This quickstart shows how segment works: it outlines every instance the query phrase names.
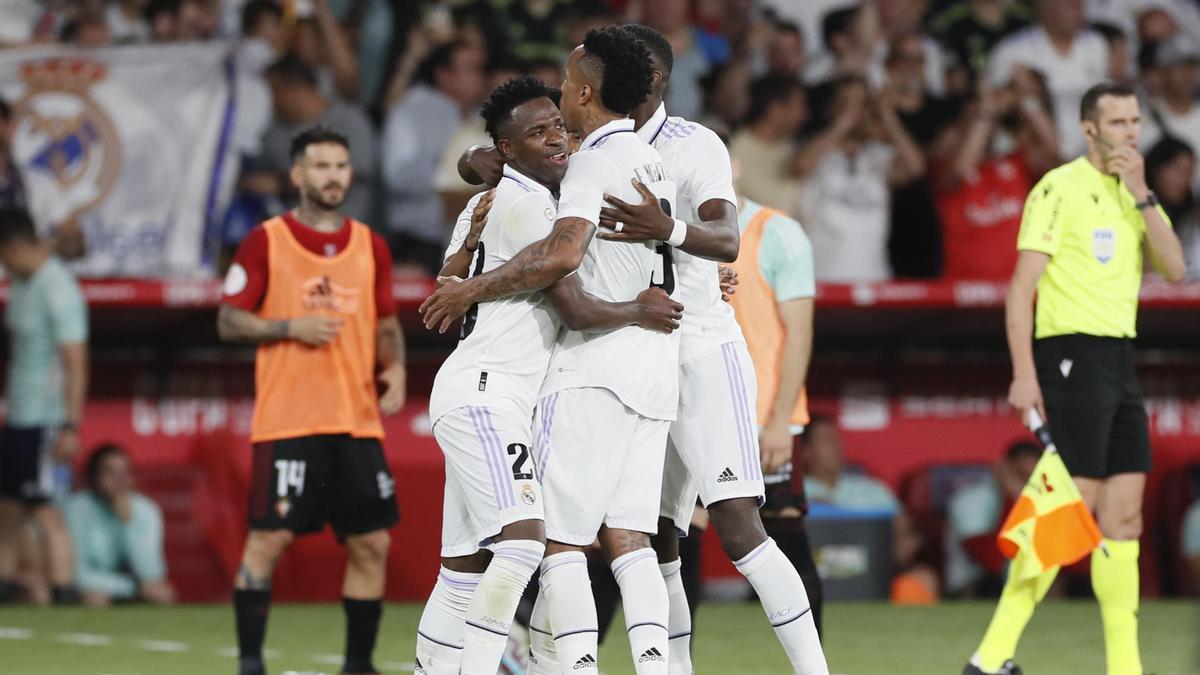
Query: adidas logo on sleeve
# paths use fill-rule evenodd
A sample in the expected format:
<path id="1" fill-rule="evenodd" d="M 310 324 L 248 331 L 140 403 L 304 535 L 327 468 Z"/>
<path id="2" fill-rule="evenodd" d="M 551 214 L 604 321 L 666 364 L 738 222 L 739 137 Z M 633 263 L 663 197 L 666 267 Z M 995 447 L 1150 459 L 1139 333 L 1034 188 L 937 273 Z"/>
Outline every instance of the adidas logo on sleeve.
<path id="1" fill-rule="evenodd" d="M 729 467 L 726 467 L 722 473 L 718 476 L 717 483 L 731 482 L 738 481 L 738 478 L 732 471 Z"/>
<path id="2" fill-rule="evenodd" d="M 644 652 L 638 659 L 638 663 L 642 663 L 656 661 L 664 662 L 667 660 L 657 648 L 653 647 Z"/>
<path id="3" fill-rule="evenodd" d="M 578 660 L 577 660 L 573 667 L 574 670 L 589 669 L 589 668 L 594 669 L 598 668 L 596 659 L 592 654 L 587 654 Z"/>

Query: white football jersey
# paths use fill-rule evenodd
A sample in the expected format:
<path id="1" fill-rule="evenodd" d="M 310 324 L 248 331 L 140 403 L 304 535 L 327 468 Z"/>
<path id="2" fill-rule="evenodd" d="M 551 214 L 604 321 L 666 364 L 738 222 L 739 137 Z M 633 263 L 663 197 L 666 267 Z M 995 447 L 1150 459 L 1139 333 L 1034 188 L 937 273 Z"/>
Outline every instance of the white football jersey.
<path id="1" fill-rule="evenodd" d="M 701 222 L 697 209 L 712 198 L 726 200 L 736 207 L 737 199 L 733 186 L 731 161 L 727 149 L 715 132 L 702 125 L 679 117 L 667 117 L 665 105 L 660 105 L 653 116 L 637 131 L 638 136 L 654 147 L 660 154 L 677 187 L 677 210 L 671 215 L 688 223 Z M 744 342 L 742 331 L 736 321 L 732 307 L 721 299 L 717 262 L 694 256 L 676 248 L 673 252 L 677 270 L 675 298 L 685 307 L 680 329 L 680 362 L 685 363 L 697 356 L 728 342 Z"/>
<path id="2" fill-rule="evenodd" d="M 445 413 L 463 406 L 507 406 L 530 419 L 559 331 L 559 320 L 540 291 L 515 295 L 477 304 L 465 315 L 460 332 L 460 342 L 438 371 L 430 397 L 429 410 L 431 422 L 435 422 Z M 504 264 L 525 247 L 546 237 L 553 227 L 557 205 L 551 192 L 538 183 L 506 165 L 471 265 L 471 276 L 490 271 Z M 458 251 L 466 230 L 452 243 L 448 254 Z M 470 214 L 476 198 L 463 211 L 469 226 Z"/>
<path id="3" fill-rule="evenodd" d="M 617 330 L 605 332 L 564 331 L 555 350 L 541 395 L 572 388 L 597 387 L 611 390 L 625 406 L 650 419 L 673 420 L 678 401 L 678 338 L 630 326 Z M 640 203 L 642 198 L 631 183 L 636 177 L 674 212 L 676 187 L 658 152 L 635 135 L 632 119 L 613 120 L 587 136 L 578 152 L 571 155 L 561 187 L 557 218 L 578 217 L 598 225 L 604 194 L 612 195 L 631 203 Z M 665 256 L 656 251 L 656 245 L 618 243 L 593 238 L 577 273 L 586 292 L 602 300 L 613 302 L 630 301 L 652 284 L 670 286 L 676 273 L 669 267 L 664 269 Z"/>

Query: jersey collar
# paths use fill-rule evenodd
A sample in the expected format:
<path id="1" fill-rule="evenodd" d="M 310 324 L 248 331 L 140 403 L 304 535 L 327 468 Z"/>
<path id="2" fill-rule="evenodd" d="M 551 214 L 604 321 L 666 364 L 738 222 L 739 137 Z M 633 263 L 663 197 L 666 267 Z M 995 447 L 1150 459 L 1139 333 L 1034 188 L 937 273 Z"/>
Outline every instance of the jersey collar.
<path id="1" fill-rule="evenodd" d="M 552 197 L 553 195 L 550 190 L 535 180 L 525 175 L 506 163 L 503 167 L 502 172 L 503 177 L 511 180 L 515 182 L 527 191 L 541 192 Z"/>
<path id="2" fill-rule="evenodd" d="M 614 134 L 634 131 L 634 120 L 627 118 L 621 118 L 609 122 L 596 129 L 584 139 L 580 149 L 585 150 L 593 147 L 607 137 Z"/>
<path id="3" fill-rule="evenodd" d="M 641 127 L 636 130 L 637 135 L 648 144 L 652 145 L 667 122 L 667 114 L 665 108 L 665 103 L 661 103 L 649 119 Z"/>

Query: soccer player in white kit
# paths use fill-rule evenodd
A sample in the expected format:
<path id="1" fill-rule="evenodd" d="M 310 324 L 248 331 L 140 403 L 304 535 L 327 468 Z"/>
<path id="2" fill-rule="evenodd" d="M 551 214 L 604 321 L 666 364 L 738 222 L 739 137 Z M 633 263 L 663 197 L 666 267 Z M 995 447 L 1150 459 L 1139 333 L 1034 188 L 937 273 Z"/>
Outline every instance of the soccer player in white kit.
<path id="1" fill-rule="evenodd" d="M 606 525 L 601 539 L 621 589 L 635 668 L 639 675 L 667 674 L 669 600 L 649 539 L 656 530 L 665 440 L 678 403 L 677 346 L 674 338 L 632 327 L 602 333 L 570 331 L 562 335 L 553 355 L 538 410 L 538 461 L 546 497 L 547 556 L 542 565 L 542 592 L 563 673 L 595 672 L 598 668 L 596 615 L 583 551 Z M 423 305 L 427 325 L 444 325 L 462 315 L 472 303 L 543 287 L 576 270 L 586 291 L 608 301 L 631 300 L 655 279 L 670 290 L 675 272 L 665 257 L 650 247 L 593 240 L 605 193 L 637 199 L 633 181 L 640 180 L 672 211 L 676 190 L 657 152 L 633 133 L 633 122 L 626 117 L 649 94 L 650 56 L 636 40 L 614 28 L 592 30 L 568 60 L 561 107 L 568 130 L 583 136 L 582 148 L 570 158 L 552 234 L 495 270 L 441 288 Z"/>
<path id="2" fill-rule="evenodd" d="M 533 411 L 559 331 L 558 308 L 570 326 L 598 331 L 636 324 L 670 333 L 680 310 L 660 289 L 645 290 L 633 302 L 605 303 L 582 292 L 578 278 L 573 276 L 555 283 L 547 292 L 523 293 L 476 304 L 466 313 L 460 334 L 461 342 L 439 371 L 432 390 L 429 409 L 434 434 L 446 455 L 447 477 L 443 525 L 442 568 L 418 629 L 417 672 L 433 675 L 492 675 L 498 670 L 516 605 L 544 553 L 543 504 L 531 452 Z M 493 224 L 472 244 L 475 274 L 497 268 L 526 246 L 550 234 L 558 204 L 550 188 L 557 189 L 567 165 L 568 142 L 557 100 L 560 93 L 528 75 L 510 80 L 493 91 L 481 112 L 500 152 L 508 159 L 492 201 Z M 463 246 L 467 232 L 451 241 L 448 260 Z"/>
<path id="3" fill-rule="evenodd" d="M 753 364 L 731 307 L 721 299 L 716 261 L 730 262 L 737 258 L 739 231 L 731 165 L 726 148 L 714 132 L 697 123 L 668 115 L 662 102 L 672 68 L 671 46 L 660 33 L 646 26 L 633 24 L 622 27 L 646 46 L 653 60 L 654 77 L 650 97 L 633 112 L 638 135 L 658 149 L 678 188 L 676 219 L 652 197 L 634 201 L 610 198 L 611 207 L 602 210 L 603 225 L 622 224 L 620 233 L 603 229 L 598 237 L 613 241 L 668 241 L 676 247 L 677 299 L 686 307 L 680 332 L 680 397 L 678 413 L 672 426 L 663 482 L 660 528 L 654 542 L 670 595 L 671 674 L 691 673 L 689 650 L 690 616 L 680 574 L 678 533 L 687 533 L 698 491 L 727 555 L 752 584 L 796 674 L 829 673 L 800 574 L 764 530 L 758 511 L 764 497 L 763 470 L 774 471 L 790 459 L 790 454 L 760 457 L 756 416 L 756 384 Z"/>

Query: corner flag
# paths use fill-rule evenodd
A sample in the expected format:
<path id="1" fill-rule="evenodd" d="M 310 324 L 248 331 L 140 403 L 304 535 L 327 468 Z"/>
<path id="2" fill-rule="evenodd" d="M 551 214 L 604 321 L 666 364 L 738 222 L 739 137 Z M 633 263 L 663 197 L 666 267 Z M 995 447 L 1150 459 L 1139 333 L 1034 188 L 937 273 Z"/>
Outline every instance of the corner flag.
<path id="1" fill-rule="evenodd" d="M 1034 577 L 1055 566 L 1072 564 L 1090 553 L 1101 542 L 1101 533 L 1052 441 L 1047 428 L 1036 411 L 1030 411 L 1030 426 L 1046 449 L 1001 528 L 996 543 L 1005 556 L 1014 560 L 1010 574 L 1021 580 Z"/>

